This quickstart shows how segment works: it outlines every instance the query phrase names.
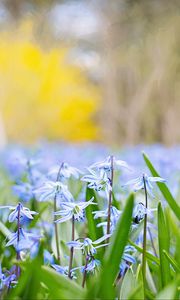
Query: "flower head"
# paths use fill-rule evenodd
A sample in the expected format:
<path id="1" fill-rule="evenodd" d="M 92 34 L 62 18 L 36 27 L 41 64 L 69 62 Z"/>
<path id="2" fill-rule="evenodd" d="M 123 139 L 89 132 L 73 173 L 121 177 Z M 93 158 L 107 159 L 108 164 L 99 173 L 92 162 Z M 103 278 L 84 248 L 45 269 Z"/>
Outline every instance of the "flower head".
<path id="1" fill-rule="evenodd" d="M 136 262 L 135 258 L 132 255 L 132 253 L 136 251 L 136 250 L 133 246 L 129 246 L 129 245 L 125 247 L 124 251 L 120 265 L 120 276 L 123 276 L 126 270 L 129 269 L 130 266 Z"/>
<path id="2" fill-rule="evenodd" d="M 20 219 L 22 218 L 33 219 L 33 215 L 39 214 L 37 212 L 33 211 L 32 212 L 29 208 L 25 207 L 20 203 L 16 206 L 0 206 L 0 210 L 2 208 L 7 208 L 11 210 L 13 210 L 10 214 L 8 219 L 10 223 L 11 222 L 14 222 L 18 217 L 19 215 Z"/>
<path id="3" fill-rule="evenodd" d="M 55 212 L 54 215 L 59 216 L 60 216 L 60 219 L 56 220 L 55 223 L 62 223 L 66 221 L 71 219 L 74 215 L 75 220 L 80 221 L 84 220 L 84 211 L 87 206 L 91 205 L 91 204 L 95 205 L 97 204 L 93 202 L 94 198 L 93 198 L 86 202 L 76 202 L 78 203 L 72 202 L 61 202 L 60 204 L 62 208 L 62 210 Z"/>
<path id="4" fill-rule="evenodd" d="M 44 201 L 53 200 L 56 195 L 57 199 L 64 200 L 69 201 L 67 202 L 73 201 L 73 197 L 71 193 L 69 191 L 66 185 L 59 181 L 54 182 L 52 181 L 46 181 L 42 186 L 34 190 L 36 197 L 40 202 Z"/>
<path id="5" fill-rule="evenodd" d="M 95 170 L 89 169 L 88 169 L 90 173 L 89 175 L 86 175 L 81 178 L 81 180 L 86 182 L 88 183 L 88 187 L 97 191 L 104 189 L 108 192 L 112 189 L 110 182 L 110 180 L 107 175 L 107 173 L 103 170 L 101 170 L 97 172 L 93 171 Z"/>
<path id="6" fill-rule="evenodd" d="M 51 265 L 56 271 L 62 275 L 66 276 L 67 278 L 69 274 L 69 266 L 62 266 L 55 264 L 51 264 Z M 72 278 L 76 279 L 75 273 L 72 271 L 76 269 L 74 269 L 72 270 L 71 271 L 71 278 L 74 279 Z"/>
<path id="7" fill-rule="evenodd" d="M 43 236 L 32 233 L 26 232 L 25 233 L 24 229 L 20 228 L 19 233 L 17 230 L 14 234 L 13 232 L 9 238 L 9 242 L 6 245 L 7 247 L 11 245 L 13 245 L 17 251 L 23 251 L 21 250 L 31 249 L 33 245 L 40 241 L 39 240 Z"/>
<path id="8" fill-rule="evenodd" d="M 146 188 L 149 195 L 154 198 L 155 197 L 153 193 L 153 187 L 152 183 L 157 182 L 165 182 L 166 180 L 160 177 L 153 177 L 149 176 L 145 173 L 135 179 L 133 179 L 129 181 L 125 184 L 124 183 L 123 187 L 125 186 L 132 185 L 134 189 L 135 192 L 139 190 L 144 189 L 144 184 L 146 184 Z"/>
<path id="9" fill-rule="evenodd" d="M 109 243 L 98 245 L 99 244 L 106 240 L 106 239 L 110 237 L 110 234 L 107 235 L 107 234 L 95 241 L 93 241 L 89 238 L 84 238 L 83 242 L 77 241 L 72 241 L 67 243 L 68 246 L 76 249 L 80 249 L 82 250 L 84 254 L 91 256 L 92 256 L 97 253 L 96 249 L 99 248 L 109 245 L 107 244 Z"/>
<path id="10" fill-rule="evenodd" d="M 69 165 L 68 163 L 62 163 L 61 167 L 57 166 L 53 167 L 48 174 L 50 176 L 51 176 L 55 175 L 57 179 L 58 172 L 59 174 L 59 178 L 67 178 L 67 179 L 71 177 L 71 176 L 77 179 L 79 178 L 80 174 L 82 174 L 82 172 L 78 169 Z"/>
<path id="11" fill-rule="evenodd" d="M 101 170 L 103 169 L 105 171 L 110 171 L 111 169 L 111 156 L 108 156 L 106 159 L 100 162 L 95 163 L 90 166 L 91 169 Z M 114 170 L 118 170 L 122 168 L 127 168 L 125 169 L 131 170 L 127 163 L 126 162 L 122 160 L 118 160 L 113 157 L 113 168 Z"/>

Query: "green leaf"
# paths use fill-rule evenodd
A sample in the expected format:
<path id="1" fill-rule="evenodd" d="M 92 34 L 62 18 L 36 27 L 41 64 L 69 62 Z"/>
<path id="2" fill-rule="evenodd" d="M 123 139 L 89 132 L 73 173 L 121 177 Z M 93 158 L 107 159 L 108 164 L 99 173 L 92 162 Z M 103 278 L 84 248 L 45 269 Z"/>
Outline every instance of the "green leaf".
<path id="1" fill-rule="evenodd" d="M 175 271 L 180 273 L 180 267 L 176 261 L 175 262 L 174 257 L 173 259 L 169 253 L 168 254 L 166 250 L 163 250 L 163 252 L 165 256 L 174 269 Z"/>
<path id="2" fill-rule="evenodd" d="M 131 294 L 132 290 L 134 290 L 136 286 L 136 280 L 134 275 L 131 269 L 128 269 L 123 279 L 120 291 L 120 300 L 128 299 Z"/>
<path id="3" fill-rule="evenodd" d="M 43 266 L 42 268 L 41 266 L 41 280 L 48 288 L 51 296 L 50 299 L 83 299 L 85 294 L 85 290 L 84 290 L 78 285 L 73 281 L 59 274 L 55 271 L 47 266 Z"/>
<path id="4" fill-rule="evenodd" d="M 87 187 L 86 192 L 86 201 L 89 201 L 93 196 L 94 198 L 94 203 L 97 203 L 97 205 L 89 205 L 86 209 L 86 214 L 88 229 L 88 234 L 89 236 L 93 241 L 103 236 L 103 231 L 102 227 L 99 227 L 98 229 L 97 225 L 99 222 L 99 220 L 98 219 L 94 219 L 92 212 L 95 211 L 99 210 L 98 203 L 95 192 Z"/>
<path id="5" fill-rule="evenodd" d="M 101 298 L 102 299 L 110 299 L 114 297 L 114 289 L 113 284 L 119 271 L 119 267 L 124 250 L 125 247 L 127 242 L 131 224 L 132 218 L 133 206 L 134 200 L 134 196 L 135 195 L 131 194 L 128 199 L 125 207 L 120 219 L 118 223 L 115 231 L 110 240 L 110 244 L 107 250 L 103 263 L 103 267 L 100 278 L 98 294 L 97 297 Z"/>
<path id="6" fill-rule="evenodd" d="M 139 300 L 144 299 L 144 288 L 143 283 L 142 272 L 141 265 L 139 264 L 136 271 L 135 277 L 136 283 L 136 287 L 133 289 L 132 289 L 130 294 L 127 299 L 130 300 Z"/>
<path id="7" fill-rule="evenodd" d="M 0 232 L 2 232 L 2 234 L 6 237 L 11 235 L 11 231 L 0 221 Z"/>
<path id="8" fill-rule="evenodd" d="M 146 258 L 150 260 L 158 265 L 160 265 L 160 263 L 159 259 L 152 254 L 148 252 L 146 252 Z M 133 246 L 141 253 L 143 253 L 143 249 L 142 248 L 138 246 L 130 240 L 129 239 L 129 243 Z"/>
<path id="9" fill-rule="evenodd" d="M 158 233 L 159 247 L 160 265 L 161 275 L 161 279 L 162 285 L 163 287 L 168 284 L 171 279 L 170 274 L 170 267 L 169 262 L 166 258 L 163 252 L 165 249 L 168 253 L 169 251 L 170 243 L 169 232 L 163 211 L 161 203 L 159 203 L 158 206 Z"/>
<path id="10" fill-rule="evenodd" d="M 177 292 L 179 280 L 179 278 L 177 278 L 177 279 L 173 281 L 173 282 L 169 284 L 162 290 L 157 294 L 155 299 L 158 300 L 170 300 L 179 299 L 178 295 L 176 294 L 179 292 Z"/>
<path id="11" fill-rule="evenodd" d="M 176 215 L 179 220 L 180 218 L 180 207 L 175 200 L 168 188 L 166 184 L 164 183 L 158 182 L 156 183 L 164 197 L 173 211 L 175 215 Z M 145 153 L 143 153 L 143 157 L 146 163 L 146 164 L 151 172 L 151 173 L 154 177 L 158 177 L 160 176 L 156 170 L 155 169 L 148 157 Z"/>

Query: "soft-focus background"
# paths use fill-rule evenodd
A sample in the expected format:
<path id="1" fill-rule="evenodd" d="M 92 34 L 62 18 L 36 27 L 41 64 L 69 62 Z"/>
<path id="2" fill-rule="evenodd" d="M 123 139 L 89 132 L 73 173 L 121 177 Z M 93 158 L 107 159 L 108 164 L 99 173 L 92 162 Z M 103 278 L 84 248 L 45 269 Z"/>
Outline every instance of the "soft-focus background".
<path id="1" fill-rule="evenodd" d="M 18 142 L 31 143 L 39 140 L 88 141 L 98 141 L 114 145 L 160 142 L 170 145 L 180 142 L 179 120 L 180 116 L 180 0 L 174 0 L 97 0 L 91 1 L 21 0 L 0 0 L 0 7 L 0 142 L 1 146 L 8 142 Z"/>

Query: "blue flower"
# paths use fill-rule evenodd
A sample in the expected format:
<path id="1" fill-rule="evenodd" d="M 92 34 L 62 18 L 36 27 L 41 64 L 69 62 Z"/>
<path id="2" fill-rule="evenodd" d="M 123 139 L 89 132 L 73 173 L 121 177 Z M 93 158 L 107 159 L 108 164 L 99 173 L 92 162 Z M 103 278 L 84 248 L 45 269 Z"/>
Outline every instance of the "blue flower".
<path id="1" fill-rule="evenodd" d="M 93 198 L 86 202 L 77 202 L 79 203 L 71 202 L 61 202 L 60 204 L 63 209 L 54 213 L 54 215 L 58 216 L 59 214 L 60 218 L 61 219 L 56 220 L 55 223 L 62 223 L 68 220 L 70 220 L 74 215 L 75 220 L 79 221 L 84 220 L 84 211 L 87 206 L 91 205 L 91 204 L 95 205 L 97 204 L 93 202 L 94 198 Z"/>
<path id="2" fill-rule="evenodd" d="M 95 241 L 93 241 L 89 238 L 84 238 L 83 242 L 75 241 L 68 242 L 67 244 L 70 248 L 72 247 L 76 249 L 80 249 L 82 250 L 84 254 L 92 256 L 97 253 L 96 249 L 99 248 L 109 245 L 107 244 L 109 243 L 98 245 L 99 244 L 111 236 L 110 234 L 107 234 Z"/>
<path id="3" fill-rule="evenodd" d="M 66 276 L 67 278 L 69 274 L 69 266 L 63 266 L 65 267 L 55 264 L 51 264 L 51 265 L 56 271 L 62 275 Z M 73 270 L 76 270 L 74 269 L 72 270 L 71 271 L 71 277 L 72 279 L 76 279 L 76 278 L 75 274 Z"/>
<path id="4" fill-rule="evenodd" d="M 80 269 L 80 270 L 83 274 L 86 270 L 87 273 L 93 272 L 94 273 L 96 269 L 98 269 L 99 268 L 101 264 L 99 260 L 96 259 L 92 256 L 89 257 L 90 262 L 86 265 L 80 267 L 76 267 L 71 270 L 74 271 Z"/>
<path id="5" fill-rule="evenodd" d="M 67 163 L 63 163 L 61 167 L 57 166 L 53 167 L 48 174 L 49 176 L 53 176 L 55 175 L 56 179 L 60 168 L 60 171 L 59 178 L 67 178 L 67 179 L 71 177 L 71 176 L 77 179 L 79 178 L 80 174 L 82 174 L 82 173 L 79 169 L 72 167 Z"/>
<path id="6" fill-rule="evenodd" d="M 0 291 L 5 287 L 10 288 L 8 287 L 12 284 L 16 284 L 18 282 L 14 279 L 16 279 L 16 275 L 15 274 L 11 274 L 11 272 L 7 271 L 9 272 L 6 272 L 10 274 L 6 275 L 2 272 L 2 268 L 0 263 Z"/>
<path id="7" fill-rule="evenodd" d="M 18 218 L 18 214 L 20 218 L 24 218 L 23 217 L 27 218 L 31 220 L 33 219 L 33 215 L 39 214 L 37 212 L 33 211 L 32 212 L 29 208 L 25 207 L 20 203 L 16 206 L 0 206 L 0 209 L 5 208 L 7 208 L 14 211 L 10 213 L 9 218 L 8 217 L 9 222 L 13 222 Z"/>
<path id="8" fill-rule="evenodd" d="M 106 159 L 100 162 L 95 163 L 90 166 L 90 169 L 94 169 L 99 170 L 103 169 L 104 171 L 108 171 L 108 173 L 111 169 L 111 156 L 108 156 Z M 122 168 L 127 168 L 125 169 L 131 170 L 131 169 L 128 164 L 124 161 L 122 160 L 118 160 L 114 158 L 116 157 L 113 157 L 113 168 L 114 170 L 118 170 Z"/>
<path id="9" fill-rule="evenodd" d="M 126 270 L 130 268 L 130 266 L 136 262 L 135 258 L 133 257 L 131 253 L 135 252 L 136 250 L 133 246 L 129 246 L 129 245 L 125 247 L 124 251 L 120 265 L 120 276 L 123 276 Z"/>
<path id="10" fill-rule="evenodd" d="M 144 189 L 144 180 L 145 182 L 147 191 L 150 196 L 154 198 L 155 197 L 152 191 L 153 189 L 152 183 L 157 182 L 165 182 L 166 180 L 160 177 L 153 177 L 149 176 L 145 173 L 135 179 L 133 179 L 129 181 L 125 184 L 124 183 L 123 187 L 130 185 L 132 185 L 134 189 L 135 192 L 139 190 Z"/>
<path id="11" fill-rule="evenodd" d="M 113 206 L 112 205 L 110 209 L 111 211 L 110 220 L 111 232 L 111 234 L 114 230 L 121 214 L 122 212 L 115 207 Z M 94 214 L 94 219 L 105 217 L 107 218 L 108 216 L 108 209 L 107 209 L 103 211 L 95 211 L 91 213 Z M 103 226 L 108 224 L 106 223 L 108 222 L 102 222 L 104 223 L 99 223 L 98 225 L 102 224 Z"/>
<path id="12" fill-rule="evenodd" d="M 46 201 L 53 200 L 56 194 L 57 200 L 59 199 L 61 200 L 63 199 L 70 202 L 73 201 L 73 197 L 71 193 L 69 191 L 66 185 L 65 186 L 62 182 L 56 181 L 57 182 L 50 181 L 46 181 L 42 186 L 34 190 L 37 200 L 42 201 Z"/>
<path id="13" fill-rule="evenodd" d="M 140 202 L 141 203 L 139 203 L 134 207 L 133 214 L 133 220 L 135 224 L 139 224 L 141 221 L 142 220 L 143 220 L 145 215 L 148 214 L 146 215 L 152 216 L 152 213 L 150 212 L 158 210 L 156 208 L 154 209 L 147 209 L 144 204 Z"/>
<path id="14" fill-rule="evenodd" d="M 107 173 L 103 170 L 101 170 L 97 172 L 93 171 L 95 170 L 89 169 L 88 169 L 90 173 L 89 175 L 86 175 L 81 178 L 81 180 L 86 182 L 88 183 L 88 187 L 97 191 L 99 191 L 103 189 L 105 189 L 105 190 L 108 194 L 111 189 L 112 191 L 111 183 L 110 185 L 110 180 L 107 175 Z"/>
<path id="15" fill-rule="evenodd" d="M 43 253 L 44 255 L 44 264 L 48 265 L 51 264 L 51 265 L 54 264 L 54 259 L 53 255 L 47 250 L 45 248 Z"/>
<path id="16" fill-rule="evenodd" d="M 6 245 L 7 247 L 13 245 L 17 251 L 23 251 L 21 250 L 31 249 L 38 241 L 39 243 L 40 238 L 43 236 L 32 233 L 26 232 L 25 233 L 24 229 L 20 228 L 19 233 L 17 230 L 14 234 L 13 232 L 9 238 L 9 242 Z M 18 239 L 18 234 L 19 236 L 19 242 Z"/>

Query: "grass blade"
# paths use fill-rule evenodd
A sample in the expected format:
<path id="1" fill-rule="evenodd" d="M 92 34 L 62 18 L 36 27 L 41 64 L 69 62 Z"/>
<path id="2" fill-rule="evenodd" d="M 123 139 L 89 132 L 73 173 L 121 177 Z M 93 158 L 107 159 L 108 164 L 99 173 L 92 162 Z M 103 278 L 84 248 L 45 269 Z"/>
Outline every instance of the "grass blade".
<path id="1" fill-rule="evenodd" d="M 162 285 L 163 287 L 168 284 L 169 281 L 171 280 L 170 275 L 170 266 L 169 262 L 166 258 L 163 252 L 165 249 L 168 253 L 169 251 L 170 243 L 169 232 L 167 226 L 161 203 L 159 203 L 158 206 L 158 231 L 159 247 L 160 265 L 161 275 L 161 279 Z"/>
<path id="2" fill-rule="evenodd" d="M 175 258 L 172 258 L 170 254 L 165 250 L 163 250 L 163 252 L 165 256 L 174 269 L 175 271 L 180 273 L 180 267 L 174 259 Z"/>
<path id="3" fill-rule="evenodd" d="M 134 195 L 132 194 L 131 194 L 128 199 L 125 207 L 121 217 L 117 225 L 116 231 L 114 233 L 111 239 L 110 240 L 110 244 L 105 256 L 103 265 L 103 269 L 101 274 L 100 283 L 98 294 L 99 295 L 96 295 L 102 299 L 110 299 L 115 296 L 114 295 L 114 291 L 113 284 L 116 278 L 123 253 L 127 242 L 131 224 L 134 199 Z"/>
<path id="4" fill-rule="evenodd" d="M 168 188 L 166 184 L 164 183 L 158 182 L 156 183 L 164 197 L 173 211 L 175 215 L 176 215 L 179 220 L 180 218 L 180 208 L 178 204 L 176 202 L 174 198 Z M 158 177 L 160 176 L 156 170 L 155 169 L 148 157 L 145 153 L 143 153 L 143 157 L 145 161 L 147 166 L 151 172 L 151 173 L 154 177 Z"/>

